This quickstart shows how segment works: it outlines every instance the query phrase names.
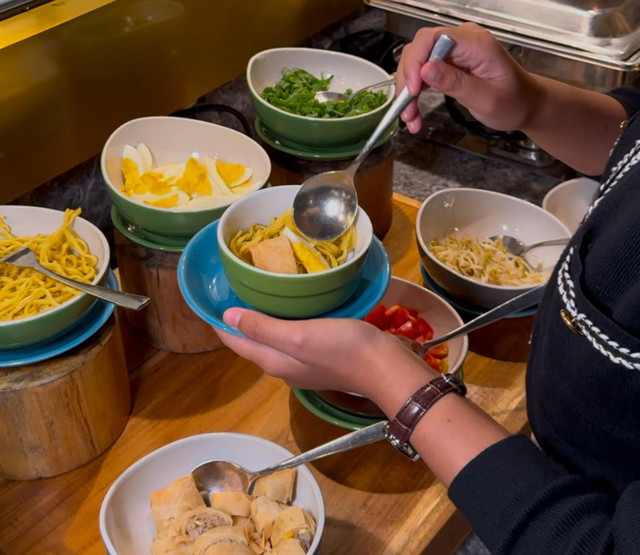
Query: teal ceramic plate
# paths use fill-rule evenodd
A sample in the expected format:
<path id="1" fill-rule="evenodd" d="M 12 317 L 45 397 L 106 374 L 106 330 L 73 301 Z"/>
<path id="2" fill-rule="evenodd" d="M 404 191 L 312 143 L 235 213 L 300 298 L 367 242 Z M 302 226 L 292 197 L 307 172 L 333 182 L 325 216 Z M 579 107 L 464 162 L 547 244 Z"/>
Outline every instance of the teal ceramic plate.
<path id="1" fill-rule="evenodd" d="M 275 149 L 295 156 L 300 158 L 312 160 L 341 160 L 355 157 L 360 152 L 367 139 L 358 142 L 325 149 L 311 147 L 291 141 L 278 138 L 271 129 L 270 129 L 257 117 L 255 121 L 256 132 L 264 142 Z M 378 141 L 375 146 L 383 144 L 395 134 L 399 128 L 399 124 L 397 119 Z"/>
<path id="2" fill-rule="evenodd" d="M 111 210 L 111 219 L 114 227 L 129 239 L 134 242 L 147 247 L 168 252 L 182 252 L 190 238 L 183 238 L 167 236 L 161 236 L 145 230 L 139 226 L 128 221 L 117 209 L 113 204 Z"/>
<path id="3" fill-rule="evenodd" d="M 448 302 L 457 310 L 461 312 L 465 312 L 472 315 L 478 316 L 488 311 L 490 309 L 485 309 L 462 300 L 454 298 L 437 284 L 435 282 L 427 272 L 421 262 L 420 267 L 426 289 L 429 289 Z M 516 318 L 528 316 L 535 314 L 537 311 L 537 306 L 535 306 L 515 313 L 505 317 L 508 318 Z"/>
<path id="4" fill-rule="evenodd" d="M 22 348 L 0 351 L 0 367 L 12 367 L 40 362 L 64 353 L 77 346 L 89 338 L 100 329 L 113 313 L 115 305 L 98 299 L 82 316 L 73 327 L 61 335 L 42 343 Z M 110 289 L 118 290 L 118 281 L 111 270 L 108 275 L 106 284 Z"/>
<path id="5" fill-rule="evenodd" d="M 360 416 L 342 410 L 328 403 L 321 398 L 313 391 L 309 390 L 293 389 L 293 392 L 297 399 L 312 413 L 323 420 L 346 429 L 355 430 L 362 428 L 380 421 L 382 418 Z"/>
<path id="6" fill-rule="evenodd" d="M 183 251 L 178 264 L 178 283 L 183 297 L 192 310 L 201 318 L 215 327 L 241 337 L 240 332 L 224 323 L 222 317 L 225 310 L 234 306 L 247 307 L 232 291 L 226 278 L 220 257 L 217 241 L 218 220 L 198 232 Z M 371 248 L 363 267 L 360 281 L 353 295 L 337 308 L 320 316 L 324 318 L 362 318 L 380 301 L 388 287 L 391 273 L 389 259 L 385 249 L 381 242 L 374 236 Z"/>

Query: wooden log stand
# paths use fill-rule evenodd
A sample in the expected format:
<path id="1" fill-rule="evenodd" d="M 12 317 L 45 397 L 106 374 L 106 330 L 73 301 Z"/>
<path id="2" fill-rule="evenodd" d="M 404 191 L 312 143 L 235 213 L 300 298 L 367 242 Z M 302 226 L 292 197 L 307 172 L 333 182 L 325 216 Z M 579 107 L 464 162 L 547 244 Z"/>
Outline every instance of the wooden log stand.
<path id="1" fill-rule="evenodd" d="M 131 400 L 128 376 L 120 334 L 113 317 L 93 336 L 82 345 L 64 354 L 43 362 L 12 368 L 0 368 L 0 478 L 24 480 L 54 476 L 75 469 L 102 454 L 119 436 L 128 420 Z"/>
<path id="2" fill-rule="evenodd" d="M 182 297 L 177 280 L 177 267 L 181 253 L 159 250 L 135 242 L 115 229 L 115 250 L 122 290 L 151 297 L 152 301 L 147 307 L 139 311 L 120 311 L 126 320 L 126 326 L 143 341 L 161 350 L 177 353 L 196 353 L 212 351 L 221 347 L 221 343 L 210 325 L 198 317 L 189 307 Z"/>

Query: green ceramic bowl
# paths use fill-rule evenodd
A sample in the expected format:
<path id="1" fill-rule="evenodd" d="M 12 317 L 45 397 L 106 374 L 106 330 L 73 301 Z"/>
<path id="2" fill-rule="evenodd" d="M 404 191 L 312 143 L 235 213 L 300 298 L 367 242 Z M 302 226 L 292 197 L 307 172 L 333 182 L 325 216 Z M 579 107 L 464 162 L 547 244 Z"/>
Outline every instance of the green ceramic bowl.
<path id="1" fill-rule="evenodd" d="M 247 82 L 252 102 L 261 121 L 280 142 L 318 148 L 337 147 L 361 141 L 369 137 L 383 116 L 393 99 L 395 87 L 390 85 L 387 90 L 387 102 L 382 106 L 368 113 L 352 117 L 338 118 L 316 118 L 297 115 L 285 111 L 270 104 L 259 95 L 265 87 L 274 86 L 281 78 L 283 68 L 302 68 L 319 77 L 321 73 L 332 73 L 334 77 L 329 90 L 343 92 L 347 89 L 357 90 L 366 86 L 389 79 L 390 75 L 380 67 L 365 59 L 356 56 L 328 50 L 305 48 L 275 48 L 259 52 L 249 60 L 246 72 Z"/>
<path id="2" fill-rule="evenodd" d="M 257 310 L 273 315 L 288 318 L 308 318 L 330 311 L 346 301 L 356 289 L 366 257 L 371 245 L 373 236 L 372 225 L 366 213 L 360 209 L 356 220 L 357 232 L 357 242 L 355 252 L 351 259 L 336 268 L 317 273 L 293 275 L 269 272 L 257 268 L 237 258 L 228 247 L 229 240 L 237 231 L 248 228 L 255 223 L 268 224 L 270 219 L 283 213 L 292 206 L 293 199 L 300 186 L 295 184 L 264 189 L 234 203 L 222 216 L 219 223 L 217 237 L 221 260 L 228 283 L 236 295 L 243 301 Z"/>
<path id="3" fill-rule="evenodd" d="M 23 348 L 43 343 L 60 335 L 73 326 L 95 301 L 95 297 L 81 293 L 59 306 L 37 315 L 9 321 L 0 321 L 0 350 Z M 64 212 L 46 208 L 30 206 L 8 205 L 0 207 L 0 214 L 10 227 L 13 234 L 19 236 L 32 236 L 38 234 L 50 234 L 62 226 Z M 106 238 L 98 228 L 79 216 L 74 223 L 74 230 L 85 240 L 90 250 L 98 259 L 98 274 L 93 284 L 102 284 L 106 281 L 109 267 L 110 249 Z"/>
<path id="4" fill-rule="evenodd" d="M 135 146 L 142 142 L 149 147 L 156 165 L 186 161 L 194 153 L 216 157 L 226 162 L 242 164 L 253 169 L 252 186 L 244 189 L 248 194 L 261 188 L 267 183 L 271 170 L 271 163 L 266 151 L 250 137 L 226 127 L 203 121 L 175 117 L 144 117 L 127 122 L 114 131 L 103 147 L 101 158 L 101 168 L 107 191 L 113 203 L 124 218 L 150 235 L 189 239 L 204 226 L 218 219 L 230 204 L 241 197 L 236 196 L 231 200 L 222 200 L 204 209 L 167 209 L 150 206 L 124 195 L 120 190 L 123 183 L 121 167 L 123 149 L 126 144 Z"/>

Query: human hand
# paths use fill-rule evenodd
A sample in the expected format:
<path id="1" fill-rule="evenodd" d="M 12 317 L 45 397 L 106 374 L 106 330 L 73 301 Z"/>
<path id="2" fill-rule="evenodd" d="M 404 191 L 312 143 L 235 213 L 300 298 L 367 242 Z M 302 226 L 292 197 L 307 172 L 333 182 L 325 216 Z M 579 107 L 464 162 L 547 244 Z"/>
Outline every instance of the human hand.
<path id="1" fill-rule="evenodd" d="M 291 387 L 316 390 L 333 390 L 348 391 L 361 394 L 393 412 L 408 395 L 402 389 L 403 384 L 410 394 L 431 378 L 437 376 L 419 357 L 410 351 L 396 338 L 379 330 L 370 324 L 354 319 L 317 319 L 302 321 L 279 320 L 247 309 L 231 308 L 224 313 L 224 322 L 245 334 L 244 338 L 219 330 L 215 330 L 223 343 L 241 356 L 259 365 L 265 372 L 286 381 Z M 389 393 L 390 387 L 396 387 L 399 393 L 397 402 Z"/>
<path id="2" fill-rule="evenodd" d="M 487 126 L 497 130 L 508 130 L 521 129 L 533 115 L 542 92 L 535 78 L 519 66 L 491 33 L 475 24 L 465 23 L 456 28 L 430 27 L 419 29 L 412 42 L 404 47 L 396 75 L 398 91 L 406 84 L 415 98 L 400 116 L 411 133 L 416 133 L 422 128 L 422 119 L 419 112 L 417 98 L 424 85 L 430 86 L 455 99 L 468 109 L 473 116 Z M 454 40 L 455 46 L 446 61 L 427 62 L 431 50 L 439 36 L 446 33 Z"/>

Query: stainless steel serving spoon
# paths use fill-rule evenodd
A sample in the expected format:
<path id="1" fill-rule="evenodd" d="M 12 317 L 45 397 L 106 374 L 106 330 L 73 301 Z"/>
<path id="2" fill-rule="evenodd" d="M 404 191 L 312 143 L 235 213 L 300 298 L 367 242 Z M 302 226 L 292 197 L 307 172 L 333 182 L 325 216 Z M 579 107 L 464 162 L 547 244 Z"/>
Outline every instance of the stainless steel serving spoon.
<path id="1" fill-rule="evenodd" d="M 2 259 L 0 262 L 35 269 L 51 278 L 91 295 L 128 309 L 138 310 L 143 308 L 152 300 L 148 297 L 120 291 L 81 282 L 60 275 L 46 268 L 39 263 L 34 252 L 27 247 L 23 247 Z"/>
<path id="2" fill-rule="evenodd" d="M 315 99 L 321 102 L 332 101 L 336 102 L 346 100 L 361 92 L 380 88 L 391 85 L 395 83 L 395 77 L 359 89 L 349 94 L 339 92 L 327 91 L 319 91 L 314 94 Z"/>
<path id="3" fill-rule="evenodd" d="M 423 357 L 430 348 L 454 338 L 463 335 L 492 323 L 521 310 L 529 308 L 538 304 L 542 297 L 546 285 L 540 285 L 511 299 L 480 315 L 461 326 L 435 339 L 425 342 L 421 342 L 402 336 L 396 336 L 410 347 L 414 352 Z"/>
<path id="4" fill-rule="evenodd" d="M 275 464 L 261 470 L 251 471 L 231 462 L 218 460 L 205 462 L 193 469 L 192 474 L 196 484 L 206 501 L 210 504 L 209 493 L 220 491 L 241 491 L 251 494 L 258 478 L 271 474 L 275 472 L 303 464 L 331 455 L 375 442 L 385 438 L 385 428 L 387 421 L 385 420 L 342 436 L 308 451 Z"/>
<path id="5" fill-rule="evenodd" d="M 507 235 L 494 235 L 489 238 L 494 241 L 501 239 L 505 249 L 513 255 L 521 257 L 527 252 L 536 248 L 546 246 L 566 245 L 570 238 L 563 238 L 538 242 L 530 245 L 527 245 L 515 237 Z"/>
<path id="6" fill-rule="evenodd" d="M 309 178 L 302 184 L 293 201 L 293 218 L 296 225 L 305 235 L 316 240 L 331 240 L 341 235 L 351 226 L 356 216 L 358 204 L 354 178 L 357 169 L 379 139 L 411 101 L 413 98 L 406 85 L 391 105 L 355 159 L 347 169 L 325 172 Z M 449 54 L 454 45 L 453 40 L 446 35 L 441 35 L 434 46 L 428 61 L 442 60 Z"/>

